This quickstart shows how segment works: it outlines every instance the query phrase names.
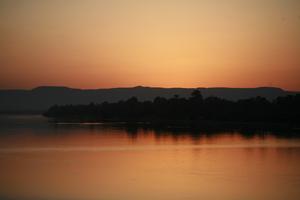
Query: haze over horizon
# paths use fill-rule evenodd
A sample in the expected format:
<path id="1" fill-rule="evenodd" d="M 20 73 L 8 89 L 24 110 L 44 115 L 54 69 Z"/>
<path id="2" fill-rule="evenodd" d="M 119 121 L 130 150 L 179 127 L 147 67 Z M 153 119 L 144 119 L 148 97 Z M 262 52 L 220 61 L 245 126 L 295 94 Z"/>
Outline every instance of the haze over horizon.
<path id="1" fill-rule="evenodd" d="M 0 5 L 0 66 L 1 70 L 0 79 L 0 89 L 30 89 L 39 86 L 63 86 L 86 89 L 125 87 L 133 87 L 138 85 L 158 87 L 181 87 L 185 88 L 204 87 L 216 87 L 249 88 L 265 86 L 279 87 L 286 90 L 300 91 L 300 1 L 294 0 L 255 0 L 251 1 L 233 0 L 156 0 L 150 1 L 126 0 L 88 0 L 84 1 L 32 0 L 17 1 L 13 0 L 1 0 Z"/>
<path id="2" fill-rule="evenodd" d="M 62 88 L 80 90 L 101 90 L 120 89 L 125 89 L 144 88 L 149 88 L 174 89 L 221 89 L 256 89 L 261 88 L 272 89 L 272 88 L 284 91 L 293 92 L 300 92 L 300 90 L 290 90 L 274 86 L 267 86 L 247 87 L 228 87 L 224 86 L 208 87 L 201 86 L 197 87 L 179 87 L 181 86 L 173 87 L 153 86 L 141 85 L 129 86 L 125 86 L 117 87 L 119 86 L 113 87 L 101 87 L 87 88 L 73 87 L 62 85 L 41 85 L 39 86 L 27 88 L 0 88 L 0 91 L 11 90 L 33 90 L 37 89 L 56 88 Z"/>

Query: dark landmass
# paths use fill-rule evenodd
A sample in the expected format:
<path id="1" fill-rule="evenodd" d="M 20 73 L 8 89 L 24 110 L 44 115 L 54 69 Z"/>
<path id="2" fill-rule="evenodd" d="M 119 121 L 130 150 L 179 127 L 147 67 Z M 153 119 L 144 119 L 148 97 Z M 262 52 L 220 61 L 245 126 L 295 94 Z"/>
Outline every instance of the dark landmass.
<path id="1" fill-rule="evenodd" d="M 108 122 L 145 123 L 155 124 L 161 126 L 165 125 L 198 127 L 210 125 L 215 123 L 226 125 L 238 122 L 240 124 L 252 123 L 265 126 L 267 124 L 271 125 L 283 123 L 298 129 L 297 124 L 300 124 L 300 94 L 290 95 L 283 97 L 278 97 L 271 101 L 263 97 L 258 97 L 240 100 L 236 101 L 232 101 L 216 97 L 210 97 L 204 98 L 201 94 L 200 90 L 194 90 L 189 98 L 180 97 L 176 95 L 171 98 L 167 99 L 163 97 L 157 97 L 152 101 L 139 101 L 135 96 L 125 101 L 121 101 L 114 103 L 104 102 L 99 104 L 91 103 L 87 105 L 56 105 L 51 107 L 44 115 L 58 121 L 66 121 L 70 120 L 82 122 L 97 122 L 95 121 Z"/>
<path id="2" fill-rule="evenodd" d="M 44 86 L 29 90 L 0 90 L 0 113 L 43 113 L 51 106 L 56 104 L 59 105 L 71 104 L 75 105 L 82 104 L 88 104 L 91 102 L 103 103 L 101 102 L 116 102 L 128 99 L 134 96 L 143 101 L 150 101 L 157 97 L 170 98 L 175 94 L 187 99 L 195 88 L 168 88 L 146 87 L 121 88 L 103 89 L 76 89 L 64 87 L 54 87 Z M 201 92 L 204 98 L 212 96 L 234 101 L 259 96 L 263 97 L 269 100 L 273 100 L 280 96 L 284 96 L 292 94 L 296 94 L 296 92 L 285 91 L 279 88 L 265 87 L 258 88 L 198 88 Z"/>

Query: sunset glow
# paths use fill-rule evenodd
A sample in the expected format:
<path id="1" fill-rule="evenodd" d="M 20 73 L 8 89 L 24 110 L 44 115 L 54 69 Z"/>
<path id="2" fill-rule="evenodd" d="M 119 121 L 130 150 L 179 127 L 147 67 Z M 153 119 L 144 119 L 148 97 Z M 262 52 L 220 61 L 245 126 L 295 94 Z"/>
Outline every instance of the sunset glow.
<path id="1" fill-rule="evenodd" d="M 289 90 L 300 90 L 300 1 L 294 0 L 255 0 L 251 1 L 235 0 L 161 0 L 144 1 L 140 0 L 101 0 L 97 1 L 89 0 L 84 1 L 30 0 L 25 1 L 3 0 L 0 3 L 0 69 L 0 88 L 31 88 L 42 85 L 60 85 L 81 88 L 129 87 L 138 85 L 168 87 L 247 87 L 270 86 L 279 87 Z"/>

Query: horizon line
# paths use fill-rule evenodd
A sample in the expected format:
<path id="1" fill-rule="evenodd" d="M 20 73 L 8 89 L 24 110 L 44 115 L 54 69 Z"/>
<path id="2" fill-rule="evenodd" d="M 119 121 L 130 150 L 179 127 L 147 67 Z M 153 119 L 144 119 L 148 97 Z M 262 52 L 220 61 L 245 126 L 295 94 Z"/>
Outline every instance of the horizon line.
<path id="1" fill-rule="evenodd" d="M 0 88 L 0 91 L 7 90 L 25 90 L 30 91 L 35 90 L 41 88 L 64 88 L 68 89 L 85 90 L 99 90 L 104 89 L 102 90 L 117 89 L 123 89 L 142 88 L 149 88 L 168 89 L 252 89 L 265 88 L 269 88 L 280 89 L 284 91 L 296 92 L 300 92 L 300 88 L 299 90 L 292 90 L 279 87 L 275 86 L 266 86 L 246 87 L 230 87 L 224 86 L 204 87 L 171 87 L 155 86 L 151 86 L 139 85 L 131 86 L 111 87 L 87 88 L 73 87 L 61 85 L 41 85 L 37 86 L 28 88 Z"/>

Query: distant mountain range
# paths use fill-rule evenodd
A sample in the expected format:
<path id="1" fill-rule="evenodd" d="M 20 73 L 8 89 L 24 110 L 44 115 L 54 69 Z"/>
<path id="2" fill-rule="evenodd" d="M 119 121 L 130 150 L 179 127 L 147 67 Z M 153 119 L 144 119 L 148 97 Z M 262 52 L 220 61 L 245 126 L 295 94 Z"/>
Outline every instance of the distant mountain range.
<path id="1" fill-rule="evenodd" d="M 189 97 L 191 93 L 195 88 L 170 88 L 144 87 L 140 86 L 129 88 L 96 89 L 78 89 L 63 87 L 41 86 L 43 87 L 38 87 L 31 90 L 0 90 L 0 112 L 42 112 L 46 110 L 51 106 L 55 104 L 59 105 L 72 104 L 87 104 L 91 102 L 100 103 L 105 101 L 112 102 L 116 102 L 120 100 L 125 100 L 133 96 L 137 97 L 140 100 L 151 100 L 158 96 L 168 98 L 178 94 L 181 97 Z M 279 88 L 269 87 L 261 87 L 257 88 L 198 88 L 204 97 L 214 96 L 230 100 L 235 100 L 249 98 L 259 96 L 264 97 L 270 100 L 277 98 L 279 96 L 283 96 L 298 93 L 298 92 L 285 91 Z"/>

